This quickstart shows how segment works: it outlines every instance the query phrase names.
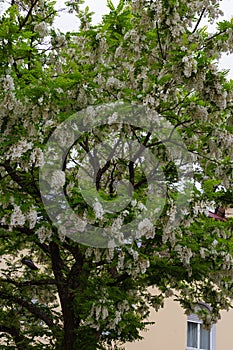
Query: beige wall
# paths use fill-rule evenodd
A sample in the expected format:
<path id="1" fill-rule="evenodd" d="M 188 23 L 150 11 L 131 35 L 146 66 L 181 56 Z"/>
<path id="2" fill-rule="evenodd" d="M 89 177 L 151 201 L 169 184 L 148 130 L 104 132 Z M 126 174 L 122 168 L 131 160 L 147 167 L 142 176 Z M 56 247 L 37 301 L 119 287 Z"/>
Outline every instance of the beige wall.
<path id="1" fill-rule="evenodd" d="M 155 324 L 149 327 L 149 331 L 142 333 L 144 340 L 135 343 L 131 343 L 126 345 L 126 350 L 184 350 L 186 345 L 186 322 L 187 318 L 179 304 L 180 303 L 175 302 L 170 298 L 165 301 L 164 308 L 159 310 L 158 312 L 152 311 L 151 314 L 150 320 L 155 322 Z"/>
<path id="2" fill-rule="evenodd" d="M 223 311 L 221 314 L 221 320 L 217 323 L 216 328 L 216 350 L 229 350 L 233 349 L 233 310 L 232 308 L 229 312 Z"/>
<path id="3" fill-rule="evenodd" d="M 142 335 L 145 338 L 141 341 L 126 344 L 126 350 L 186 350 L 186 345 L 187 317 L 178 302 L 174 302 L 171 298 L 167 300 L 166 299 L 164 308 L 159 310 L 156 314 L 155 310 L 151 312 L 150 320 L 157 322 L 153 325 L 148 327 L 148 332 L 143 332 Z M 227 312 L 225 311 L 221 313 L 222 319 L 216 324 L 216 350 L 233 350 L 233 310 Z"/>

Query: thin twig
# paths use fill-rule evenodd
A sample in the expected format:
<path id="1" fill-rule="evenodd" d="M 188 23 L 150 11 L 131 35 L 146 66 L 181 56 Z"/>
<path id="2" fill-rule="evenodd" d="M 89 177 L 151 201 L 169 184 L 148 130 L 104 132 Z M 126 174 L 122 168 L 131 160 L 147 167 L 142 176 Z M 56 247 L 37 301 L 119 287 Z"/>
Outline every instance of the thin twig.
<path id="1" fill-rule="evenodd" d="M 203 9 L 199 18 L 194 29 L 192 33 L 193 35 L 195 33 L 200 23 L 205 12 L 206 8 L 203 8 Z"/>
<path id="2" fill-rule="evenodd" d="M 158 37 L 158 41 L 161 54 L 163 60 L 165 60 L 165 58 L 162 47 L 161 40 L 159 32 L 158 22 L 156 22 L 156 28 Z"/>

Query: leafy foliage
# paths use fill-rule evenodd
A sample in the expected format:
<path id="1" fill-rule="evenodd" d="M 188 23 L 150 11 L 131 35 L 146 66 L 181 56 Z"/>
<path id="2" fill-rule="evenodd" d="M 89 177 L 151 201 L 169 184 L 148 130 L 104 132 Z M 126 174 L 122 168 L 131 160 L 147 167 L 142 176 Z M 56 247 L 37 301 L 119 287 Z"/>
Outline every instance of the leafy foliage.
<path id="1" fill-rule="evenodd" d="M 146 328 L 150 305 L 157 310 L 162 307 L 164 298 L 174 295 L 187 312 L 192 312 L 199 301 L 204 301 L 212 306 L 211 318 L 203 316 L 205 323 L 216 322 L 220 310 L 229 308 L 232 300 L 232 256 L 233 252 L 232 221 L 219 222 L 207 217 L 208 206 L 232 205 L 232 111 L 233 83 L 226 78 L 226 72 L 218 71 L 217 62 L 222 52 L 233 52 L 232 20 L 219 22 L 215 33 L 210 34 L 200 23 L 204 15 L 211 21 L 218 18 L 219 10 L 214 1 L 193 1 L 122 1 L 116 7 L 108 0 L 109 12 L 99 25 L 92 25 L 90 9 L 80 10 L 81 1 L 67 1 L 68 12 L 76 12 L 81 22 L 79 31 L 64 34 L 54 28 L 53 23 L 57 15 L 53 1 L 27 0 L 14 0 L 0 17 L 0 121 L 1 125 L 0 200 L 0 234 L 2 263 L 0 328 L 2 349 L 116 349 L 126 342 L 140 339 L 140 331 Z M 95 107 L 104 104 L 110 105 L 118 101 L 144 106 L 148 112 L 170 122 L 182 139 L 195 165 L 193 175 L 193 188 L 178 227 L 169 224 L 176 211 L 176 203 L 180 189 L 176 186 L 179 175 L 176 164 L 169 159 L 166 149 L 156 136 L 135 125 L 107 123 L 83 134 L 67 153 L 63 171 L 51 179 L 56 187 L 66 174 L 65 189 L 69 203 L 73 210 L 87 221 L 103 227 L 121 225 L 138 217 L 141 234 L 133 241 L 124 236 L 124 244 L 118 247 L 94 248 L 77 243 L 58 230 L 45 210 L 39 187 L 39 169 L 43 164 L 43 152 L 50 135 L 60 124 L 76 112 L 88 107 L 90 120 L 95 118 Z M 165 175 L 162 183 L 167 189 L 165 196 L 152 204 L 153 209 L 164 205 L 157 218 L 152 217 L 146 221 L 141 221 L 148 194 L 150 190 L 140 156 L 134 164 L 125 160 L 124 151 L 135 140 L 156 157 L 158 164 L 151 176 L 160 168 Z M 97 193 L 107 205 L 126 201 L 125 197 L 121 198 L 116 186 L 122 180 L 132 183 L 132 200 L 120 214 L 109 212 L 105 213 L 103 222 L 101 207 L 91 207 L 83 197 L 92 198 Z M 95 191 L 88 188 L 81 192 L 79 186 L 78 171 L 87 163 L 88 155 L 91 160 L 91 169 L 96 175 Z M 96 156 L 93 151 L 105 141 L 112 146 L 123 136 L 125 141 L 121 156 L 115 154 L 109 159 Z M 23 257 L 30 258 L 39 269 L 33 270 L 22 262 Z M 156 286 L 156 293 L 149 292 L 148 286 Z M 66 145 L 65 133 L 60 145 Z"/>

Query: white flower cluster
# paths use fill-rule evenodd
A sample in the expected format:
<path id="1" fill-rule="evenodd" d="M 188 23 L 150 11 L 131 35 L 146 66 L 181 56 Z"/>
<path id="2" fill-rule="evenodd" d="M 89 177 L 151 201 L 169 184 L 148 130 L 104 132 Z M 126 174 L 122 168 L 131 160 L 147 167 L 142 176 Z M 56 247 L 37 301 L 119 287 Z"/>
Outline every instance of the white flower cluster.
<path id="1" fill-rule="evenodd" d="M 117 47 L 117 49 L 115 51 L 115 55 L 114 56 L 115 58 L 119 58 L 122 57 L 122 56 L 124 52 L 123 48 L 121 47 L 123 46 L 121 46 Z"/>
<path id="2" fill-rule="evenodd" d="M 138 259 L 139 255 L 138 251 L 132 248 L 129 249 L 129 254 L 132 255 L 134 261 L 136 262 Z"/>
<path id="3" fill-rule="evenodd" d="M 108 317 L 108 310 L 106 306 L 104 305 L 97 305 L 94 309 L 95 316 L 96 320 L 99 320 L 100 318 L 104 320 L 105 319 Z"/>
<path id="4" fill-rule="evenodd" d="M 170 208 L 167 211 L 168 221 L 164 222 L 163 233 L 162 239 L 163 243 L 165 243 L 169 240 L 173 247 L 175 245 L 176 241 L 176 237 L 175 233 L 174 226 L 176 222 L 177 209 L 175 205 L 176 204 L 172 204 Z"/>
<path id="5" fill-rule="evenodd" d="M 60 34 L 62 35 L 57 35 L 56 37 L 56 41 L 59 46 L 65 46 L 66 44 L 66 39 L 65 35 L 64 35 Z"/>
<path id="6" fill-rule="evenodd" d="M 76 227 L 77 231 L 82 232 L 84 232 L 86 228 L 87 224 L 87 221 L 85 219 L 85 214 L 83 218 L 84 219 L 80 219 L 78 216 L 75 221 L 76 225 Z"/>
<path id="7" fill-rule="evenodd" d="M 55 170 L 52 174 L 51 180 L 50 184 L 53 189 L 57 190 L 62 188 L 65 184 L 66 179 L 65 172 L 60 170 Z"/>
<path id="8" fill-rule="evenodd" d="M 16 160 L 20 158 L 23 154 L 32 148 L 32 142 L 27 142 L 29 141 L 22 139 L 24 140 L 21 140 L 17 143 L 10 147 L 10 148 L 6 157 L 8 159 Z"/>
<path id="9" fill-rule="evenodd" d="M 178 244 L 175 248 L 175 249 L 177 252 L 182 262 L 187 266 L 191 265 L 190 264 L 190 259 L 192 258 L 193 254 L 193 253 L 190 248 L 186 247 L 187 246 L 182 246 Z"/>
<path id="10" fill-rule="evenodd" d="M 224 257 L 224 261 L 223 268 L 229 270 L 231 270 L 233 265 L 233 257 L 230 253 L 226 252 L 223 252 Z"/>
<path id="11" fill-rule="evenodd" d="M 227 149 L 232 149 L 233 139 L 233 135 L 227 131 L 221 130 L 215 130 L 213 134 L 218 141 L 218 143 L 219 141 L 225 150 L 224 149 L 224 153 Z M 231 152 L 230 154 L 232 155 L 233 155 L 233 154 Z M 232 156 L 232 160 L 233 158 L 233 156 Z"/>
<path id="12" fill-rule="evenodd" d="M 193 55 L 188 55 L 190 56 L 184 56 L 182 60 L 182 61 L 184 64 L 184 74 L 188 79 L 192 74 L 197 72 L 197 61 L 191 56 Z"/>
<path id="13" fill-rule="evenodd" d="M 109 305 L 104 298 L 99 301 L 98 305 L 93 305 L 91 309 L 91 311 L 87 319 L 87 324 L 92 328 L 94 328 L 98 330 L 100 327 L 100 321 L 103 320 L 107 319 L 109 316 Z M 124 312 L 129 310 L 129 306 L 127 301 L 125 301 L 121 303 L 118 303 L 117 308 L 113 316 L 112 314 L 110 319 L 109 317 L 108 324 L 108 328 L 111 329 L 115 330 L 117 326 L 122 319 L 122 315 Z M 118 333 L 122 332 L 120 331 L 122 330 L 118 329 Z M 111 306 L 111 314 L 113 310 Z"/>
<path id="14" fill-rule="evenodd" d="M 154 226 L 152 222 L 147 218 L 146 218 L 138 224 L 138 232 L 140 237 L 143 236 L 145 236 L 147 239 L 152 238 L 154 237 L 155 233 Z"/>
<path id="15" fill-rule="evenodd" d="M 67 220 L 64 221 L 64 225 L 66 226 L 67 230 L 68 231 L 72 230 L 72 232 L 84 232 L 88 223 L 87 220 L 85 211 L 81 219 L 76 213 L 72 213 Z M 72 228 L 71 226 L 72 224 Z"/>
<path id="16" fill-rule="evenodd" d="M 66 227 L 64 225 L 60 225 L 62 226 L 59 226 L 58 232 L 59 238 L 61 242 L 64 242 L 67 234 Z"/>
<path id="17" fill-rule="evenodd" d="M 198 119 L 204 122 L 207 122 L 208 120 L 208 115 L 209 115 L 206 107 L 198 105 L 196 105 L 196 108 L 195 113 Z"/>
<path id="18" fill-rule="evenodd" d="M 97 262 L 101 261 L 102 254 L 102 250 L 99 248 L 94 248 L 95 262 Z"/>
<path id="19" fill-rule="evenodd" d="M 34 27 L 35 33 L 36 31 L 39 35 L 39 36 L 43 38 L 48 35 L 48 30 L 46 22 L 42 21 L 42 22 L 36 24 Z"/>
<path id="20" fill-rule="evenodd" d="M 108 124 L 111 124 L 117 122 L 118 118 L 118 114 L 119 113 L 115 112 L 110 116 L 108 118 Z"/>
<path id="21" fill-rule="evenodd" d="M 32 207 L 26 215 L 26 218 L 29 222 L 29 228 L 32 229 L 35 227 L 37 220 L 37 211 L 33 208 Z"/>
<path id="22" fill-rule="evenodd" d="M 123 85 L 123 83 L 118 79 L 114 77 L 109 77 L 106 83 L 106 88 L 109 89 L 115 88 L 116 89 L 121 89 Z"/>
<path id="23" fill-rule="evenodd" d="M 96 218 L 101 220 L 102 219 L 103 219 L 104 214 L 104 210 L 100 202 L 99 202 L 97 198 L 95 198 L 95 202 L 93 206 L 93 209 L 95 213 Z"/>
<path id="24" fill-rule="evenodd" d="M 16 98 L 14 92 L 10 91 L 6 91 L 4 98 L 1 100 L 0 107 L 0 116 L 5 116 L 9 114 L 9 111 L 17 111 L 18 115 L 19 115 L 21 108 L 22 105 L 21 104 Z M 14 114 L 13 115 L 14 117 Z M 2 120 L 1 121 L 2 123 Z"/>
<path id="25" fill-rule="evenodd" d="M 110 248 L 107 250 L 106 258 L 107 262 L 111 262 L 113 260 L 115 251 L 114 247 Z"/>
<path id="26" fill-rule="evenodd" d="M 52 235 L 52 231 L 49 228 L 42 226 L 40 228 L 36 230 L 36 233 L 41 243 L 44 243 L 47 239 L 48 241 L 50 240 Z"/>
<path id="27" fill-rule="evenodd" d="M 178 13 L 179 12 L 175 12 L 174 11 L 173 16 L 167 18 L 166 23 L 166 24 L 170 26 L 171 34 L 173 37 L 174 38 L 180 38 L 185 31 L 184 25 L 183 24 Z"/>
<path id="28" fill-rule="evenodd" d="M 111 234 L 122 243 L 123 243 L 124 237 L 124 235 L 120 232 L 122 231 L 120 231 L 123 224 L 123 220 L 120 215 L 119 217 L 116 218 L 113 222 L 111 226 Z"/>
<path id="29" fill-rule="evenodd" d="M 221 92 L 223 93 L 219 93 L 215 95 L 214 101 L 218 107 L 222 110 L 226 109 L 227 103 L 227 92 L 225 91 Z"/>
<path id="30" fill-rule="evenodd" d="M 109 316 L 108 305 L 106 302 L 107 300 L 105 296 L 104 298 L 99 300 L 98 304 L 94 303 L 92 306 L 90 313 L 87 318 L 87 324 L 91 326 L 90 327 L 94 328 L 99 329 L 99 320 L 104 320 Z"/>
<path id="31" fill-rule="evenodd" d="M 208 251 L 206 248 L 202 247 L 200 249 L 200 255 L 202 259 L 205 259 L 206 257 L 206 253 L 207 255 Z"/>
<path id="32" fill-rule="evenodd" d="M 144 274 L 150 266 L 150 261 L 147 259 L 139 259 L 139 268 L 142 274 Z"/>
<path id="33" fill-rule="evenodd" d="M 208 216 L 209 209 L 208 208 L 207 203 L 203 201 L 198 201 L 200 202 L 196 202 L 193 206 L 193 212 L 195 216 L 201 214 L 206 214 L 204 215 Z"/>
<path id="34" fill-rule="evenodd" d="M 110 322 L 109 328 L 111 329 L 115 329 L 118 324 L 121 320 L 122 319 L 121 314 L 121 312 L 117 310 L 115 314 L 115 317 L 111 323 Z"/>
<path id="35" fill-rule="evenodd" d="M 38 167 L 42 166 L 44 163 L 44 156 L 42 150 L 40 148 L 36 147 L 37 148 L 34 148 L 30 156 L 30 162 L 33 166 Z"/>
<path id="36" fill-rule="evenodd" d="M 15 89 L 13 78 L 8 74 L 7 74 L 4 79 L 3 82 L 3 87 L 5 91 L 14 91 L 14 87 Z"/>
<path id="37" fill-rule="evenodd" d="M 121 251 L 118 256 L 118 259 L 117 268 L 120 270 L 124 268 L 125 257 L 125 253 L 122 251 Z"/>
<path id="38" fill-rule="evenodd" d="M 19 206 L 15 204 L 14 205 L 14 209 L 11 215 L 10 222 L 10 226 L 13 227 L 21 226 L 21 227 L 25 224 L 26 218 L 24 214 L 22 212 Z"/>
<path id="39" fill-rule="evenodd" d="M 73 143 L 74 141 L 74 133 L 72 129 L 68 127 L 62 125 L 62 126 L 58 127 L 57 129 L 56 136 L 56 142 L 62 147 L 66 147 L 68 145 Z M 61 128 L 61 127 L 62 127 L 62 131 Z"/>
<path id="40" fill-rule="evenodd" d="M 85 258 L 87 258 L 87 259 L 91 257 L 94 252 L 94 248 L 88 247 L 87 248 L 85 252 Z"/>
<path id="41" fill-rule="evenodd" d="M 134 29 L 133 29 L 129 31 L 124 35 L 124 40 L 127 41 L 127 40 L 131 40 L 134 44 L 139 42 L 140 38 L 139 33 Z"/>

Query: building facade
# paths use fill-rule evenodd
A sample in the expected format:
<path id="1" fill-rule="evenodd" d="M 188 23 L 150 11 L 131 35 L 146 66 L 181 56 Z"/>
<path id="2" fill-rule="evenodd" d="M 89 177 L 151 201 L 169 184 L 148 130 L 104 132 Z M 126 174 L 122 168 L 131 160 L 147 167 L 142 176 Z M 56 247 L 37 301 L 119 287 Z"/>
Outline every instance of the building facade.
<path id="1" fill-rule="evenodd" d="M 233 310 L 221 312 L 221 318 L 216 325 L 213 326 L 210 332 L 206 331 L 201 325 L 201 321 L 194 315 L 186 316 L 181 306 L 171 298 L 170 298 L 165 301 L 164 308 L 156 312 L 153 310 L 151 311 L 150 320 L 155 322 L 155 324 L 148 327 L 148 331 L 141 334 L 144 338 L 143 340 L 133 343 L 126 344 L 126 350 L 229 350 L 233 349 Z"/>

